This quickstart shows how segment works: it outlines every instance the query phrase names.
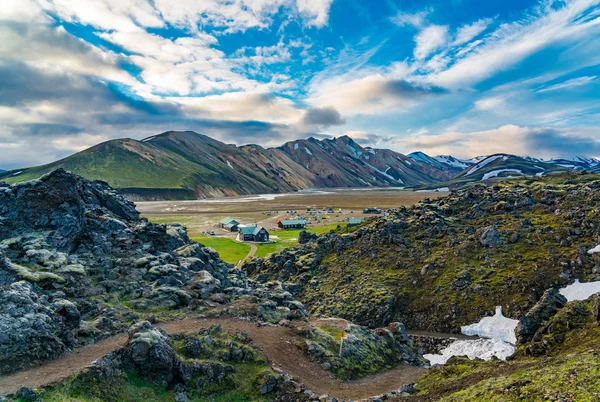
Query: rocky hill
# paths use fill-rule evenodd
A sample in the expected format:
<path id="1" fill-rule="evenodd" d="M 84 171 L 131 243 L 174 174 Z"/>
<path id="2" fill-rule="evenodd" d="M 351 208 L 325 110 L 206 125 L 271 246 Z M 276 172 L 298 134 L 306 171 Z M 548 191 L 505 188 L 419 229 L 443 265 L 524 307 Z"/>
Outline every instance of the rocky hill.
<path id="1" fill-rule="evenodd" d="M 459 326 L 475 322 L 499 305 L 513 318 L 519 318 L 540 298 L 546 289 L 570 283 L 576 278 L 586 281 L 600 279 L 598 256 L 588 254 L 587 250 L 600 243 L 599 225 L 600 176 L 588 174 L 563 174 L 501 183 L 491 186 L 481 184 L 453 192 L 449 196 L 436 200 L 427 200 L 410 207 L 402 207 L 389 218 L 374 218 L 349 234 L 330 234 L 315 238 L 307 237 L 302 245 L 265 258 L 251 260 L 244 268 L 252 277 L 264 280 L 277 278 L 299 284 L 295 295 L 308 306 L 311 312 L 343 317 L 364 325 L 379 326 L 398 319 L 412 329 L 458 331 Z"/>
<path id="2" fill-rule="evenodd" d="M 294 299 L 290 291 L 295 285 L 278 282 L 260 283 L 249 279 L 245 273 L 222 261 L 215 251 L 189 239 L 183 226 L 153 224 L 141 219 L 133 204 L 102 181 L 89 181 L 60 169 L 32 181 L 14 185 L 0 184 L 0 398 L 9 393 L 8 400 L 172 400 L 172 392 L 181 400 L 219 397 L 223 400 L 283 400 L 304 401 L 325 400 L 306 386 L 335 390 L 339 379 L 353 379 L 398 366 L 411 365 L 417 374 L 426 363 L 398 322 L 376 330 L 350 324 L 344 327 L 343 353 L 340 339 L 324 326 L 310 323 L 303 304 Z M 295 372 L 300 360 L 303 368 L 294 381 L 283 369 Z M 66 351 L 85 346 L 81 353 L 65 355 Z M 265 356 L 278 364 L 278 372 L 268 364 Z M 362 392 L 357 383 L 352 392 Z M 329 380 L 314 381 L 320 376 Z"/>
<path id="3" fill-rule="evenodd" d="M 5 181 L 12 184 L 35 179 L 60 167 L 92 180 L 104 180 L 132 199 L 153 199 L 200 198 L 265 193 L 289 192 L 301 189 L 328 187 L 402 186 L 413 186 L 435 182 L 452 177 L 443 171 L 438 172 L 426 165 L 413 162 L 404 155 L 388 150 L 364 149 L 348 137 L 320 141 L 315 139 L 297 141 L 278 148 L 265 149 L 257 145 L 237 146 L 223 143 L 195 132 L 168 132 L 141 140 L 123 139 L 108 141 L 48 165 L 15 170 L 0 175 L 0 181 Z"/>

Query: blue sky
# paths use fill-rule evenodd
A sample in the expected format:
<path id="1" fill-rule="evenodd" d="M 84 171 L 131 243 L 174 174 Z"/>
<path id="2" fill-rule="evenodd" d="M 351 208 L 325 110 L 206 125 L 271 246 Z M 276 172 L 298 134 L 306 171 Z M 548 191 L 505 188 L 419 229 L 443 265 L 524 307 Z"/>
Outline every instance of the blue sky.
<path id="1" fill-rule="evenodd" d="M 501 152 L 541 157 L 600 156 L 600 0 L 535 1 L 531 0 L 488 1 L 462 0 L 426 1 L 382 0 L 90 0 L 4 0 L 0 14 L 0 169 L 45 163 L 109 139 L 124 137 L 141 138 L 172 129 L 198 131 L 227 142 L 275 146 L 300 137 L 349 135 L 363 143 L 407 153 L 418 150 L 434 155 L 447 154 L 465 157 Z"/>

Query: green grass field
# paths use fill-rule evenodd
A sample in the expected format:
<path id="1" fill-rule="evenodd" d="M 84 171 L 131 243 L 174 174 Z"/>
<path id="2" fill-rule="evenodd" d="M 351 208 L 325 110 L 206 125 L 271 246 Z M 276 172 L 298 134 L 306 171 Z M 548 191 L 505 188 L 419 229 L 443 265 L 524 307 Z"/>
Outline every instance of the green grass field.
<path id="1" fill-rule="evenodd" d="M 298 234 L 305 229 L 291 229 L 289 230 L 279 230 L 270 232 L 272 243 L 264 244 L 259 244 L 255 257 L 265 257 L 273 253 L 278 252 L 286 248 L 295 247 L 298 243 Z M 320 226 L 307 228 L 306 231 L 311 233 L 315 233 L 319 235 L 337 229 L 338 225 L 343 228 L 348 224 L 346 223 L 336 223 L 325 226 Z"/>
<path id="2" fill-rule="evenodd" d="M 239 243 L 229 238 L 200 236 L 192 238 L 194 240 L 208 247 L 214 248 L 219 254 L 224 261 L 232 264 L 236 264 L 248 254 L 251 248 L 250 245 Z"/>

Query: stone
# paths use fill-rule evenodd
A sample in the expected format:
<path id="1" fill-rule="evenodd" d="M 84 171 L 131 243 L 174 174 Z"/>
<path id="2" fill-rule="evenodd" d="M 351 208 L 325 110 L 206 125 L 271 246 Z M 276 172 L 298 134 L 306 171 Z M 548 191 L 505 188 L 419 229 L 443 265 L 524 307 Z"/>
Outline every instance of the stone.
<path id="1" fill-rule="evenodd" d="M 495 247 L 503 243 L 503 241 L 499 232 L 495 226 L 489 226 L 478 231 L 480 244 L 486 247 Z"/>
<path id="2" fill-rule="evenodd" d="M 531 341 L 538 329 L 540 329 L 544 323 L 553 317 L 558 311 L 564 307 L 568 300 L 555 289 L 553 288 L 547 290 L 536 304 L 520 320 L 515 331 L 518 343 L 521 344 Z"/>

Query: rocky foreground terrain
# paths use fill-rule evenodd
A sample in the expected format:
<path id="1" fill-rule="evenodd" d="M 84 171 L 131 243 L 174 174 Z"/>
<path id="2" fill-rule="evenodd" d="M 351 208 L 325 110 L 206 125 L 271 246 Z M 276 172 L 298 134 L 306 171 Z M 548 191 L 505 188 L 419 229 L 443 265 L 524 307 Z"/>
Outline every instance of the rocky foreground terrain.
<path id="1" fill-rule="evenodd" d="M 140 218 L 135 206 L 103 182 L 91 182 L 62 170 L 56 170 L 40 179 L 12 186 L 0 184 L 0 375 L 0 395 L 18 392 L 10 398 L 21 400 L 203 400 L 208 397 L 220 400 L 317 400 L 320 396 L 282 371 L 276 372 L 265 359 L 265 354 L 278 360 L 282 343 L 293 354 L 278 362 L 293 368 L 301 361 L 325 378 L 354 379 L 400 365 L 422 367 L 427 364 L 405 333 L 403 325 L 398 323 L 373 331 L 365 327 L 347 325 L 343 348 L 339 336 L 309 323 L 305 306 L 294 299 L 290 291 L 294 285 L 278 282 L 260 283 L 249 279 L 245 273 L 222 261 L 216 252 L 190 240 L 183 226 L 152 224 Z M 64 353 L 85 346 L 80 355 L 88 356 L 113 344 L 116 350 L 93 364 Z M 46 371 L 37 378 L 28 368 L 40 365 Z M 45 386 L 58 380 L 58 384 L 37 391 L 25 385 Z M 64 375 L 53 370 L 53 365 L 65 371 Z M 194 321 L 209 317 L 214 321 Z M 158 327 L 171 328 L 169 334 Z M 317 385 L 327 388 L 327 381 Z"/>
<path id="2" fill-rule="evenodd" d="M 577 279 L 588 282 L 600 279 L 600 254 L 590 251 L 600 244 L 600 176 L 581 173 L 507 182 L 493 186 L 475 185 L 435 201 L 429 200 L 397 211 L 393 216 L 376 218 L 347 233 L 332 233 L 318 237 L 304 233 L 297 248 L 248 262 L 241 271 L 220 260 L 216 252 L 190 240 L 181 225 L 155 225 L 139 217 L 134 205 L 101 181 L 91 182 L 59 169 L 37 180 L 11 186 L 0 184 L 0 395 L 14 401 L 246 401 L 441 400 L 454 401 L 529 400 L 586 401 L 600 398 L 600 293 L 581 301 L 569 301 L 557 290 Z M 421 353 L 435 353 L 453 341 L 450 336 L 422 333 L 408 335 L 405 329 L 459 332 L 459 327 L 491 314 L 499 304 L 507 315 L 518 319 L 516 354 L 507 361 L 482 361 L 453 356 L 446 365 L 430 368 Z"/>
<path id="3" fill-rule="evenodd" d="M 251 277 L 263 280 L 278 280 L 296 283 L 295 294 L 299 300 L 308 305 L 312 313 L 343 317 L 360 324 L 374 327 L 401 320 L 410 329 L 457 332 L 460 326 L 470 324 L 491 313 L 498 304 L 508 316 L 518 319 L 530 309 L 549 288 L 565 286 L 577 279 L 586 282 L 600 280 L 600 256 L 586 252 L 600 243 L 600 176 L 562 174 L 554 176 L 501 183 L 491 186 L 478 184 L 436 200 L 426 200 L 409 207 L 402 207 L 389 218 L 374 218 L 352 233 L 340 234 L 331 233 L 320 237 L 302 236 L 300 246 L 262 259 L 254 259 L 243 268 Z"/>

